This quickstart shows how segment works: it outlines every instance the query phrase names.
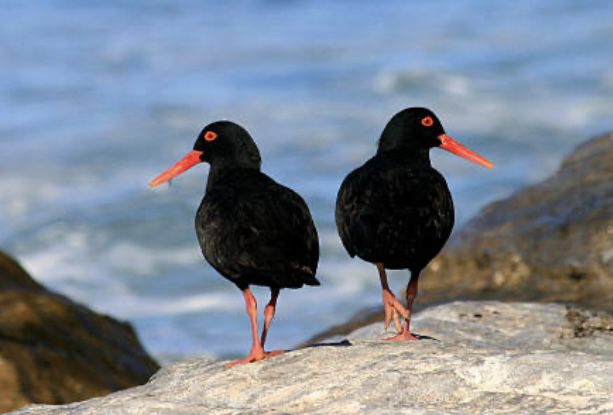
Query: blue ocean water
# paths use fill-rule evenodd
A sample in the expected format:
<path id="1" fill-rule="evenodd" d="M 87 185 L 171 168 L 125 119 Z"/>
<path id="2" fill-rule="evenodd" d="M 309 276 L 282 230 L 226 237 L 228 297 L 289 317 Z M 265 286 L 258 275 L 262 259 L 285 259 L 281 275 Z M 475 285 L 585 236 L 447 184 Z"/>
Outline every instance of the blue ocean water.
<path id="1" fill-rule="evenodd" d="M 609 1 L 541 1 L 489 2 L 466 0 L 428 2 L 304 1 L 245 0 L 233 2 L 160 0 L 98 3 L 68 0 L 33 2 L 3 1 L 0 13 L 0 248 L 14 253 L 41 282 L 97 310 L 134 323 L 147 348 L 162 361 L 207 354 L 225 356 L 245 353 L 249 345 L 248 325 L 240 292 L 203 262 L 194 234 L 193 217 L 203 192 L 208 167 L 201 166 L 175 180 L 170 188 L 151 190 L 145 184 L 189 150 L 202 126 L 217 119 L 233 119 L 248 128 L 261 148 L 264 172 L 301 193 L 312 209 L 321 237 L 320 287 L 283 292 L 269 341 L 272 348 L 289 347 L 330 325 L 344 320 L 361 308 L 381 302 L 374 267 L 346 255 L 335 232 L 333 212 L 336 190 L 345 175 L 373 154 L 380 131 L 393 113 L 408 106 L 428 106 L 437 112 L 450 135 L 489 158 L 497 165 L 491 172 L 441 151 L 433 151 L 433 164 L 447 176 L 461 224 L 484 204 L 553 173 L 562 156 L 585 138 L 613 128 L 613 3 Z M 395 289 L 404 285 L 408 275 L 392 279 Z M 255 289 L 261 303 L 267 301 L 268 291 Z"/>

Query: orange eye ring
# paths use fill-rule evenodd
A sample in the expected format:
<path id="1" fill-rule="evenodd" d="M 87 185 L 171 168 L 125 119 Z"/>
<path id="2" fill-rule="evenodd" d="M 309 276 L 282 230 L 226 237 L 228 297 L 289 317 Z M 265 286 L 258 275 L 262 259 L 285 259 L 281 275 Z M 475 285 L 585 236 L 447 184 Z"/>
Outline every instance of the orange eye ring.
<path id="1" fill-rule="evenodd" d="M 434 123 L 433 118 L 429 116 L 425 116 L 421 121 L 421 124 L 426 127 L 431 127 Z"/>
<path id="2" fill-rule="evenodd" d="M 211 131 L 207 131 L 204 135 L 204 139 L 209 142 L 214 141 L 218 136 L 215 132 Z"/>

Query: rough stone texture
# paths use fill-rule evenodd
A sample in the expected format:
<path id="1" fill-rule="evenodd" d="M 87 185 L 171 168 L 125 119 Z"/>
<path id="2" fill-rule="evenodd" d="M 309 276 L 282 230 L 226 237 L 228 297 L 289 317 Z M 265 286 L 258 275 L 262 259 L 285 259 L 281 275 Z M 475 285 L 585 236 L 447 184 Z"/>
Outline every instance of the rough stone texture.
<path id="1" fill-rule="evenodd" d="M 420 278 L 420 289 L 415 305 L 417 310 L 425 306 L 455 300 L 480 300 L 484 299 L 514 301 L 567 302 L 592 308 L 613 311 L 613 132 L 584 142 L 563 161 L 557 173 L 542 182 L 520 191 L 506 199 L 487 205 L 451 239 L 441 254 L 431 262 Z M 378 307 L 373 310 L 362 310 L 348 322 L 335 326 L 312 338 L 309 342 L 315 342 L 334 334 L 345 334 L 357 328 L 383 319 L 383 310 Z"/>
<path id="2" fill-rule="evenodd" d="M 109 317 L 97 314 L 63 296 L 50 292 L 34 281 L 17 262 L 0 252 L 0 413 L 32 403 L 66 403 L 101 395 L 143 383 L 158 369 L 157 363 L 149 357 L 140 344 L 131 326 L 117 321 Z"/>
<path id="3" fill-rule="evenodd" d="M 542 301 L 570 302 L 595 308 L 613 310 L 613 132 L 588 141 L 580 146 L 563 161 L 558 172 L 544 181 L 520 191 L 508 198 L 488 205 L 469 222 L 450 243 L 444 254 L 434 261 L 420 280 L 425 291 L 444 291 L 449 295 L 471 294 L 482 298 Z"/>
<path id="4" fill-rule="evenodd" d="M 84 402 L 60 406 L 33 406 L 15 413 L 22 414 L 283 414 L 303 413 L 322 414 L 413 414 L 570 413 L 613 413 L 613 318 L 607 314 L 593 315 L 580 309 L 568 309 L 561 305 L 485 302 L 457 302 L 428 309 L 415 316 L 414 326 L 417 333 L 426 337 L 420 341 L 405 343 L 382 342 L 382 323 L 365 327 L 349 335 L 347 339 L 330 339 L 328 344 L 290 352 L 270 360 L 226 370 L 222 362 L 204 359 L 181 362 L 163 368 L 148 384 Z"/>

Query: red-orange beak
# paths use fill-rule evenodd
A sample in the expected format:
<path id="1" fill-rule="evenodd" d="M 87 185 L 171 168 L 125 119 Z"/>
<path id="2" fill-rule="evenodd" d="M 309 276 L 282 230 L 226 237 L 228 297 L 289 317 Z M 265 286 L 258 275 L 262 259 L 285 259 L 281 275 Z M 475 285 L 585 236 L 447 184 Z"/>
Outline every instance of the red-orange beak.
<path id="1" fill-rule="evenodd" d="M 195 165 L 200 163 L 203 161 L 199 158 L 203 153 L 195 150 L 190 152 L 184 157 L 176 163 L 170 168 L 162 173 L 154 179 L 149 182 L 149 187 L 154 187 L 160 184 L 170 180 L 186 171 Z"/>
<path id="2" fill-rule="evenodd" d="M 449 136 L 445 134 L 438 135 L 438 137 L 441 143 L 439 147 L 448 151 L 477 164 L 479 164 L 488 168 L 492 168 L 493 164 L 485 158 L 469 149 L 453 139 Z"/>

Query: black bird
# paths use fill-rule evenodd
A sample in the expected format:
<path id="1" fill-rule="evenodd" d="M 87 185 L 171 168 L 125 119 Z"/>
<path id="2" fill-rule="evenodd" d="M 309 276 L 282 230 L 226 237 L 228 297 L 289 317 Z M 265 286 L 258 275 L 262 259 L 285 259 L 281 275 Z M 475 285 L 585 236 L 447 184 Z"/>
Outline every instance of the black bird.
<path id="1" fill-rule="evenodd" d="M 398 335 L 388 340 L 415 340 L 409 328 L 413 302 L 417 293 L 418 278 L 423 268 L 438 254 L 450 235 L 454 222 L 454 209 L 451 195 L 444 177 L 430 165 L 429 149 L 439 147 L 489 168 L 493 166 L 490 162 L 455 141 L 446 134 L 439 120 L 433 112 L 425 108 L 408 108 L 394 115 L 381 134 L 376 155 L 346 177 L 341 186 L 337 196 L 335 217 L 338 231 L 344 246 L 351 257 L 357 256 L 377 266 L 382 287 L 386 331 L 392 319 Z M 407 309 L 398 301 L 388 286 L 386 269 L 409 269 L 411 277 L 406 290 Z M 399 314 L 405 318 L 405 324 L 401 328 Z"/>
<path id="2" fill-rule="evenodd" d="M 252 340 L 251 351 L 246 358 L 232 362 L 228 366 L 262 360 L 284 351 L 264 352 L 264 346 L 269 327 L 274 315 L 278 295 L 281 288 L 300 288 L 304 285 L 320 285 L 315 277 L 319 256 L 319 245 L 317 232 L 307 205 L 299 195 L 290 189 L 279 184 L 260 171 L 261 160 L 258 148 L 250 135 L 244 128 L 230 121 L 218 121 L 206 126 L 198 136 L 192 151 L 172 167 L 151 181 L 149 185 L 154 186 L 170 180 L 200 162 L 209 162 L 210 166 L 205 195 L 196 214 L 195 223 L 197 238 L 204 256 L 211 266 L 242 290 L 251 324 Z M 261 338 L 257 336 L 257 302 L 250 289 L 250 285 L 270 286 L 271 298 L 264 311 L 265 320 Z"/>

